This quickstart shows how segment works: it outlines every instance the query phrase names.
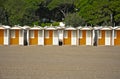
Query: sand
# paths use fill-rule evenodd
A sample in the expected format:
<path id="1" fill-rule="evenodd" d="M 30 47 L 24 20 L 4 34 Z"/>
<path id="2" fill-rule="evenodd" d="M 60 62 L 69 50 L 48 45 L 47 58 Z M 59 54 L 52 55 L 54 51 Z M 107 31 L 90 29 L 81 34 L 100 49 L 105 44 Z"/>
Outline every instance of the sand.
<path id="1" fill-rule="evenodd" d="M 0 79 L 120 79 L 120 47 L 118 46 L 100 46 L 96 47 L 92 46 L 0 46 Z"/>

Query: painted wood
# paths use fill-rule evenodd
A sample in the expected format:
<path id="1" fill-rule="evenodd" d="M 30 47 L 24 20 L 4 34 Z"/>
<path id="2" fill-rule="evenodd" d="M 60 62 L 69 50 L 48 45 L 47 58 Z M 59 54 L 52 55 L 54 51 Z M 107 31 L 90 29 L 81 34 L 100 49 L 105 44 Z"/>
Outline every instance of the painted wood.
<path id="1" fill-rule="evenodd" d="M 86 45 L 91 45 L 92 44 L 92 40 L 91 36 L 92 38 L 91 30 L 87 30 L 86 33 Z"/>
<path id="2" fill-rule="evenodd" d="M 0 29 L 0 45 L 4 45 L 4 30 L 2 29 Z"/>
<path id="3" fill-rule="evenodd" d="M 19 45 L 19 30 L 14 30 L 15 32 L 14 31 L 15 36 L 14 34 L 15 37 L 10 37 L 10 45 Z M 12 31 L 11 30 L 11 32 L 12 32 Z M 11 33 L 11 35 L 12 35 L 12 34 Z"/>
<path id="4" fill-rule="evenodd" d="M 38 30 L 30 30 L 30 40 L 29 41 L 30 41 L 30 45 L 38 45 Z M 33 38 L 31 34 L 33 33 Z M 33 31 L 33 32 L 32 31 Z M 32 33 L 31 33 L 32 32 Z"/>
<path id="5" fill-rule="evenodd" d="M 77 31 L 75 30 L 72 31 L 71 44 L 73 45 L 77 45 Z"/>

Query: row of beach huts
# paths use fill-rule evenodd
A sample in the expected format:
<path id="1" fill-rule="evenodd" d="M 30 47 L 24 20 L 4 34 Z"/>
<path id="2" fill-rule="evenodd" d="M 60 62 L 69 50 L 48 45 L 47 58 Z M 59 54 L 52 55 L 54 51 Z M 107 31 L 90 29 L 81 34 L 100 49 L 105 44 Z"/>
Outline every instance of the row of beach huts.
<path id="1" fill-rule="evenodd" d="M 16 25 L 12 27 L 3 25 L 0 25 L 0 43 L 1 47 L 3 45 L 35 45 L 67 45 L 81 45 L 87 46 L 85 45 L 96 46 L 101 46 L 99 45 L 106 46 L 115 46 L 120 45 L 120 27 L 118 26 L 114 27 L 108 26 L 98 26 L 94 27 L 88 26 L 83 26 L 85 27 L 80 26 L 76 28 L 72 27 L 68 27 L 58 26 L 57 27 L 51 26 L 47 27 L 34 26 L 36 27 L 23 26 L 23 27 Z"/>

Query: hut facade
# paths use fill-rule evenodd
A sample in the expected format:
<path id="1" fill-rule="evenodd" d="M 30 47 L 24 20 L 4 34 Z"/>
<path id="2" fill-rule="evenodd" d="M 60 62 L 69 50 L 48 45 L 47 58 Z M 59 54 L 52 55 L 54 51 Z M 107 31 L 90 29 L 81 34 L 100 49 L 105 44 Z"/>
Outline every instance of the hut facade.
<path id="1" fill-rule="evenodd" d="M 113 36 L 114 40 L 114 45 L 116 46 L 120 45 L 120 27 L 119 26 L 115 28 L 114 31 L 114 38 Z"/>
<path id="2" fill-rule="evenodd" d="M 63 40 L 64 45 L 77 45 L 77 29 L 72 27 L 67 27 L 69 28 L 65 28 L 64 31 L 64 42 Z"/>
<path id="3" fill-rule="evenodd" d="M 10 45 L 24 45 L 24 30 L 19 26 L 15 26 L 11 28 L 10 31 Z"/>
<path id="4" fill-rule="evenodd" d="M 93 45 L 93 28 L 88 26 L 86 27 L 79 28 L 79 35 L 78 33 L 79 39 L 79 45 Z"/>
<path id="5" fill-rule="evenodd" d="M 10 27 L 8 26 L 1 25 L 0 28 L 0 45 L 9 45 L 9 31 Z"/>
<path id="6" fill-rule="evenodd" d="M 29 40 L 29 45 L 44 45 L 44 31 L 42 27 L 32 27 L 34 28 L 30 28 L 29 33 L 29 37 L 30 35 Z"/>
<path id="7" fill-rule="evenodd" d="M 45 27 L 44 34 L 44 44 L 47 45 L 58 45 L 59 42 L 58 37 L 58 30 L 54 27 Z"/>
<path id="8" fill-rule="evenodd" d="M 98 35 L 98 45 L 112 45 L 112 28 L 110 27 L 104 27 L 100 29 Z"/>

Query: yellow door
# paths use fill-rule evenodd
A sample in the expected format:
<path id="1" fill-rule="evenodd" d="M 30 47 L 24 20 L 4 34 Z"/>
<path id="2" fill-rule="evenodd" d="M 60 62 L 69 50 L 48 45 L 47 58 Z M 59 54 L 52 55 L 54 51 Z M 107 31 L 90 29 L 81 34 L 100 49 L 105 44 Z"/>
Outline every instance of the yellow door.
<path id="1" fill-rule="evenodd" d="M 45 45 L 53 45 L 53 30 L 46 30 L 45 33 Z"/>
<path id="2" fill-rule="evenodd" d="M 120 30 L 116 30 L 115 32 L 116 34 L 115 33 L 114 45 L 120 45 Z"/>
<path id="3" fill-rule="evenodd" d="M 80 45 L 86 45 L 86 30 L 81 30 L 81 36 L 80 41 Z"/>
<path id="4" fill-rule="evenodd" d="M 11 35 L 10 40 L 10 45 L 19 45 L 19 30 L 11 30 L 11 34 L 9 35 Z"/>
<path id="5" fill-rule="evenodd" d="M 0 30 L 0 45 L 3 45 L 4 43 L 4 30 Z"/>
<path id="6" fill-rule="evenodd" d="M 71 45 L 71 30 L 67 30 L 65 31 L 64 32 L 64 45 Z"/>
<path id="7" fill-rule="evenodd" d="M 99 38 L 98 43 L 98 45 L 105 45 L 105 30 L 101 30 L 100 32 L 101 34 L 101 38 Z"/>
<path id="8" fill-rule="evenodd" d="M 30 45 L 38 45 L 38 30 L 33 30 L 31 31 L 30 32 Z"/>

